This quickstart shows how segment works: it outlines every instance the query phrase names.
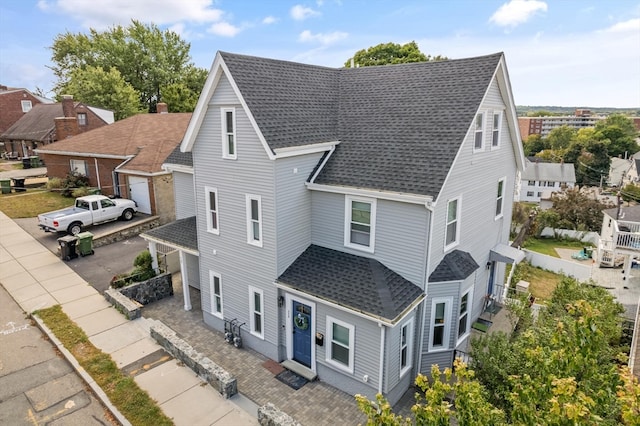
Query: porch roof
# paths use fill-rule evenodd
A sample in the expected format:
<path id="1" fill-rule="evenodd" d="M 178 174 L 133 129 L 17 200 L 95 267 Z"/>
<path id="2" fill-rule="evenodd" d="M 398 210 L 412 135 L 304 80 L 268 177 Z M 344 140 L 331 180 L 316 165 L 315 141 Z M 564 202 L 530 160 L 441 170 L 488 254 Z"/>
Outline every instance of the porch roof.
<path id="1" fill-rule="evenodd" d="M 495 246 L 491 249 L 489 259 L 492 261 L 496 261 L 513 264 L 517 264 L 522 261 L 525 257 L 525 253 L 523 251 L 511 246 L 504 244 L 500 243 Z"/>
<path id="2" fill-rule="evenodd" d="M 417 300 L 425 295 L 420 288 L 385 266 L 376 260 L 314 245 L 310 245 L 276 281 L 280 284 L 361 313 L 393 322 L 400 316 Z"/>
<path id="3" fill-rule="evenodd" d="M 445 256 L 429 277 L 429 282 L 438 282 L 461 281 L 465 280 L 470 275 L 480 267 L 469 253 L 459 250 L 454 250 Z"/>
<path id="4" fill-rule="evenodd" d="M 185 250 L 194 254 L 198 254 L 196 216 L 180 219 L 158 227 L 145 232 L 140 235 L 142 238 L 172 247 L 181 250 Z"/>

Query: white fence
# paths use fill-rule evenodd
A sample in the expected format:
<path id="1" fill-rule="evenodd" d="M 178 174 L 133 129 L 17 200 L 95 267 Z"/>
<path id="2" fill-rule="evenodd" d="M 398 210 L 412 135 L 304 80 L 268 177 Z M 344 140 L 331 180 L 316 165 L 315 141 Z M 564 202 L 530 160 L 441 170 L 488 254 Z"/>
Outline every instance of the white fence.
<path id="1" fill-rule="evenodd" d="M 591 263 L 589 266 L 566 260 L 523 249 L 527 261 L 533 266 L 554 272 L 561 273 L 574 278 L 580 281 L 588 281 L 591 277 Z"/>
<path id="2" fill-rule="evenodd" d="M 550 227 L 547 227 L 542 230 L 541 237 L 553 237 L 558 236 L 570 239 L 579 240 L 583 242 L 587 242 L 597 246 L 600 237 L 597 232 L 588 231 L 581 231 L 561 229 L 554 229 Z"/>

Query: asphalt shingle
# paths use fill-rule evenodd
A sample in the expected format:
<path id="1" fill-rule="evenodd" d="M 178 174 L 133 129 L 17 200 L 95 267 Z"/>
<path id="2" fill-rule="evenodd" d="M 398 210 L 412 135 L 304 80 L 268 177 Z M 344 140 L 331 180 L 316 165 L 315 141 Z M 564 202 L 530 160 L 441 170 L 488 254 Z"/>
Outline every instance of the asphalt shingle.
<path id="1" fill-rule="evenodd" d="M 196 251 L 198 250 L 197 239 L 197 233 L 196 216 L 180 219 L 175 221 L 150 230 L 142 234 L 150 237 L 154 240 L 167 243 L 168 245 L 180 247 Z"/>
<path id="2" fill-rule="evenodd" d="M 439 282 L 462 281 L 472 274 L 472 273 L 480 267 L 469 253 L 459 250 L 454 250 L 445 256 L 429 277 L 429 282 Z"/>
<path id="3" fill-rule="evenodd" d="M 173 164 L 191 167 L 193 167 L 193 158 L 191 152 L 180 152 L 180 144 L 174 148 L 174 149 L 167 157 L 163 163 L 169 164 Z"/>

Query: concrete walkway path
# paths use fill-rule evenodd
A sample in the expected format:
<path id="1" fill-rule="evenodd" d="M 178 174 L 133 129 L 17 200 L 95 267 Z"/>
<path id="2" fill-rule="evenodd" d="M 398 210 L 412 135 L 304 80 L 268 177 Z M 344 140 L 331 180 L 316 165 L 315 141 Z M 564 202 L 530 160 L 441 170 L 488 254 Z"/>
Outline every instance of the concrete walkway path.
<path id="1" fill-rule="evenodd" d="M 145 390 L 156 400 L 163 411 L 177 425 L 257 425 L 256 413 L 248 413 L 240 408 L 231 400 L 226 400 L 188 368 L 169 357 L 163 357 L 161 348 L 149 336 L 149 330 L 152 320 L 142 319 L 128 321 L 105 300 L 103 296 L 81 278 L 66 264 L 43 246 L 0 211 L 0 283 L 26 313 L 60 304 L 65 313 L 83 329 L 94 345 L 111 356 L 120 368 L 131 373 L 140 387 Z M 104 394 L 86 374 L 82 369 L 78 368 L 105 404 L 124 425 L 129 423 L 110 403 Z M 74 359 L 70 359 L 71 364 L 77 366 Z"/>

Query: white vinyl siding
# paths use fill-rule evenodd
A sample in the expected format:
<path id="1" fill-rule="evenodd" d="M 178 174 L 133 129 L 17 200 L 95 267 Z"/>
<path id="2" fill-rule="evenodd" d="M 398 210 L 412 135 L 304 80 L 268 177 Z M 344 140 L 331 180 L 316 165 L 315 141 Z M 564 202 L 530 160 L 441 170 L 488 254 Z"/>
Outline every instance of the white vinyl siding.
<path id="1" fill-rule="evenodd" d="M 445 247 L 445 251 L 455 246 L 459 243 L 460 227 L 460 214 L 461 196 L 448 201 L 447 205 L 446 218 Z"/>
<path id="2" fill-rule="evenodd" d="M 326 320 L 328 336 L 328 344 L 326 361 L 337 368 L 353 373 L 354 367 L 354 345 L 355 327 L 352 325 L 329 316 L 328 315 Z"/>
<path id="3" fill-rule="evenodd" d="M 223 318 L 223 312 L 222 289 L 222 282 L 220 274 L 210 271 L 210 293 L 211 313 L 219 318 Z"/>
<path id="4" fill-rule="evenodd" d="M 474 151 L 479 151 L 483 150 L 484 146 L 484 113 L 480 113 L 476 115 L 474 123 Z"/>
<path id="5" fill-rule="evenodd" d="M 414 334 L 413 327 L 413 318 L 412 318 L 404 324 L 401 328 L 400 339 L 400 377 L 404 376 L 412 367 L 413 339 Z"/>
<path id="6" fill-rule="evenodd" d="M 470 316 L 469 314 L 472 306 L 473 300 L 473 292 L 471 288 L 465 292 L 460 299 L 459 311 L 458 328 L 458 340 L 459 342 L 465 338 L 466 338 L 470 331 Z"/>
<path id="7" fill-rule="evenodd" d="M 492 139 L 491 148 L 494 149 L 499 147 L 500 141 L 500 134 L 502 122 L 502 112 L 494 112 L 493 115 Z"/>
<path id="8" fill-rule="evenodd" d="M 237 159 L 236 140 L 236 121 L 235 108 L 221 108 L 222 134 L 222 146 L 223 158 L 232 159 Z"/>
<path id="9" fill-rule="evenodd" d="M 429 351 L 445 350 L 449 349 L 451 322 L 452 298 L 435 298 L 432 300 L 431 319 L 431 325 L 429 345 Z"/>
<path id="10" fill-rule="evenodd" d="M 263 291 L 251 286 L 249 287 L 250 307 L 250 333 L 262 339 L 264 338 L 264 319 L 263 296 Z"/>
<path id="11" fill-rule="evenodd" d="M 249 244 L 261 247 L 263 243 L 262 238 L 262 218 L 261 197 L 256 195 L 252 195 L 246 194 L 246 209 L 247 231 L 247 241 Z"/>
<path id="12" fill-rule="evenodd" d="M 375 236 L 376 200 L 365 198 L 345 196 L 345 240 L 344 244 L 348 247 L 373 253 L 374 252 Z"/>
<path id="13" fill-rule="evenodd" d="M 502 177 L 498 182 L 497 188 L 496 205 L 495 218 L 497 219 L 503 217 L 504 207 L 504 195 L 505 189 L 506 177 Z"/>
<path id="14" fill-rule="evenodd" d="M 219 234 L 218 193 L 216 188 L 209 187 L 205 187 L 206 206 L 207 218 L 207 231 L 215 234 Z"/>

